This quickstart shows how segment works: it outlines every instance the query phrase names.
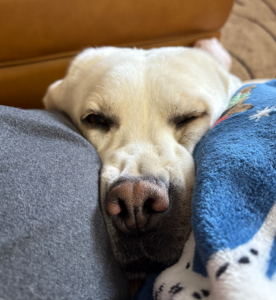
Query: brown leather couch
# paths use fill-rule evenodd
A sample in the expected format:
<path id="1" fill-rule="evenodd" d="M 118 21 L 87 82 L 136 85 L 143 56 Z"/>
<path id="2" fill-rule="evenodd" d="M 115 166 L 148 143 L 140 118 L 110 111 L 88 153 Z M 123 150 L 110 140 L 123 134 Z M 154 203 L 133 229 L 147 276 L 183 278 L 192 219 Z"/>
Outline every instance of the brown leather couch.
<path id="1" fill-rule="evenodd" d="M 96 47 L 109 45 L 147 48 L 165 46 L 191 46 L 198 38 L 219 37 L 219 31 L 227 19 L 233 4 L 233 0 L 124 0 L 98 0 L 0 0 L 0 95 L 0 104 L 24 108 L 43 108 L 41 100 L 49 84 L 58 79 L 63 77 L 70 62 L 76 53 L 87 47 Z"/>

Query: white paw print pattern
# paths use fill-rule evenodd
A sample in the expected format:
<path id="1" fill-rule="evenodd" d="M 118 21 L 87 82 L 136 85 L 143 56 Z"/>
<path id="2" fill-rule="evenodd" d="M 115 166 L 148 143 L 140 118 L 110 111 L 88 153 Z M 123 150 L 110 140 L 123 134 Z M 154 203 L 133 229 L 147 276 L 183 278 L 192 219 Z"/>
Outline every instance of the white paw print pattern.
<path id="1" fill-rule="evenodd" d="M 195 246 L 195 242 L 193 233 L 192 232 L 185 246 L 182 255 L 180 259 L 176 264 L 162 272 L 155 282 L 153 292 L 153 296 L 154 300 L 186 300 L 205 299 L 212 300 L 214 299 L 211 290 L 211 284 L 210 279 L 203 276 L 197 273 L 193 272 L 193 261 Z"/>
<path id="2" fill-rule="evenodd" d="M 215 295 L 215 299 L 224 300 L 239 300 L 243 299 L 258 300 L 262 299 L 269 300 L 276 300 L 276 278 L 275 274 L 270 280 L 266 274 L 270 257 L 270 253 L 274 240 L 276 232 L 276 204 L 274 204 L 265 221 L 259 230 L 250 241 L 245 244 L 241 245 L 234 249 L 226 249 L 219 251 L 212 256 L 208 263 L 207 268 L 208 273 L 211 279 L 213 291 Z"/>

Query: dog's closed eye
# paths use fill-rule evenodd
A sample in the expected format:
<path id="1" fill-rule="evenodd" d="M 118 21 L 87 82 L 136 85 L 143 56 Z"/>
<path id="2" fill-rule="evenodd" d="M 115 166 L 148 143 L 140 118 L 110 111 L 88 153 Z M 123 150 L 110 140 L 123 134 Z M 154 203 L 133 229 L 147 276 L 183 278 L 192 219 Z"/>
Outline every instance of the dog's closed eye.
<path id="1" fill-rule="evenodd" d="M 110 120 L 99 114 L 93 113 L 91 113 L 81 118 L 81 121 L 87 126 L 97 129 L 102 129 L 106 131 L 108 131 L 110 127 L 112 122 L 110 122 Z"/>
<path id="2" fill-rule="evenodd" d="M 108 122 L 101 116 L 99 115 L 93 114 L 89 114 L 91 115 L 88 115 L 85 119 L 88 123 L 92 125 L 109 126 Z"/>
<path id="3" fill-rule="evenodd" d="M 186 125 L 192 121 L 198 118 L 198 116 L 191 116 L 193 117 L 184 118 L 183 120 L 179 121 L 176 123 L 177 129 L 179 129 Z"/>
<path id="4" fill-rule="evenodd" d="M 172 120 L 173 124 L 175 124 L 177 129 L 180 129 L 192 122 L 201 117 L 205 115 L 207 113 L 203 112 L 194 112 L 192 113 L 191 113 L 174 117 Z"/>

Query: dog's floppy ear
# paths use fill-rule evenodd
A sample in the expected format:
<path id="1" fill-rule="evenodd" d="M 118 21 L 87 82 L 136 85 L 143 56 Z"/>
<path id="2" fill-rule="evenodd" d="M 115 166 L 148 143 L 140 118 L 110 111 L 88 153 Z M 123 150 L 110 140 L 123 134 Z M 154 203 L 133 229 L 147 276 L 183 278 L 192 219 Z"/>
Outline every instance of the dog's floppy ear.
<path id="1" fill-rule="evenodd" d="M 102 58 L 107 56 L 114 51 L 123 52 L 113 47 L 104 47 L 102 48 L 89 48 L 80 53 L 71 63 L 68 69 L 66 76 L 61 80 L 59 80 L 50 85 L 45 96 L 44 97 L 43 102 L 46 109 L 55 109 L 63 111 L 70 115 L 71 110 L 72 106 L 70 102 L 74 99 L 78 98 L 75 93 L 77 89 L 84 80 L 89 74 L 92 74 L 96 64 L 101 61 Z"/>
<path id="2" fill-rule="evenodd" d="M 213 38 L 209 39 L 202 39 L 197 41 L 194 46 L 195 47 L 205 51 L 218 61 L 222 67 L 229 72 L 230 72 L 232 64 L 232 60 L 231 56 L 228 52 L 222 45 L 217 38 Z M 237 77 L 229 73 L 228 80 L 229 84 L 228 85 L 228 95 L 230 99 L 232 96 L 242 84 L 240 79 Z"/>
<path id="3" fill-rule="evenodd" d="M 63 92 L 63 85 L 62 87 L 63 80 L 59 80 L 57 81 L 56 81 L 48 87 L 46 94 L 43 99 L 43 103 L 46 109 L 53 109 L 62 110 L 61 104 L 61 100 Z"/>

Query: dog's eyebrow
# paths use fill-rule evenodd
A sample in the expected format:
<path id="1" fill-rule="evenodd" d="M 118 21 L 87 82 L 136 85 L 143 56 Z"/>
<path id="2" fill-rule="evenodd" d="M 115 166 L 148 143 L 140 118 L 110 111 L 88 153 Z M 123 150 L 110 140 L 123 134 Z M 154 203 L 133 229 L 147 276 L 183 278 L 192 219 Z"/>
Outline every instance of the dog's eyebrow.
<path id="1" fill-rule="evenodd" d="M 93 114 L 98 115 L 102 117 L 111 125 L 118 125 L 119 123 L 119 119 L 118 117 L 114 115 L 110 115 L 99 110 L 95 109 L 87 109 L 81 117 L 80 120 L 83 121 L 84 121 L 87 116 L 91 114 Z"/>

